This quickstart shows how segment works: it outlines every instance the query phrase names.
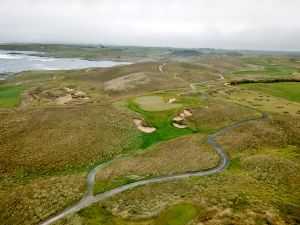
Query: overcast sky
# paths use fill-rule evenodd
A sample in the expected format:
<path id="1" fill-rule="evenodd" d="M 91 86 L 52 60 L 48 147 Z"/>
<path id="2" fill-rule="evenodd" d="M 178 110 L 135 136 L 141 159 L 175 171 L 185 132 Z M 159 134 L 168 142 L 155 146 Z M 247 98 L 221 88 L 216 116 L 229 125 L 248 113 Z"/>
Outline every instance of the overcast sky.
<path id="1" fill-rule="evenodd" d="M 32 42 L 112 44 L 126 45 L 161 46 L 182 47 L 206 47 L 230 49 L 298 50 L 300 50 L 300 0 L 0 0 L 0 42 Z"/>

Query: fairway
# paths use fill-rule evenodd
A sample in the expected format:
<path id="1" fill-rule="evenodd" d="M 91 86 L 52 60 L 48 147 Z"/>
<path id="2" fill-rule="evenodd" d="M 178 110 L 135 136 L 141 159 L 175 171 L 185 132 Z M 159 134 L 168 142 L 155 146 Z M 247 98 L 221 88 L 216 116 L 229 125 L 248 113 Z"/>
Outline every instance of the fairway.
<path id="1" fill-rule="evenodd" d="M 10 87 L 0 87 L 0 108 L 4 108 L 13 107 L 17 105 L 21 100 L 20 93 L 22 89 L 21 86 L 14 86 Z"/>
<path id="2" fill-rule="evenodd" d="M 147 111 L 153 111 L 151 112 L 158 111 L 163 111 L 172 109 L 176 108 L 181 107 L 181 104 L 173 103 L 166 103 L 163 98 L 164 97 L 156 96 L 142 96 L 144 97 L 139 97 L 134 100 L 134 102 L 138 104 L 142 110 Z"/>
<path id="3" fill-rule="evenodd" d="M 183 225 L 187 224 L 196 217 L 198 211 L 196 207 L 190 204 L 179 204 L 169 209 L 163 217 L 161 222 L 165 225 Z"/>
<path id="4" fill-rule="evenodd" d="M 258 83 L 246 84 L 242 84 L 242 86 L 246 87 L 262 92 L 266 94 L 273 95 L 273 96 L 289 100 L 291 101 L 300 102 L 300 83 L 298 82 L 280 82 L 278 83 Z"/>

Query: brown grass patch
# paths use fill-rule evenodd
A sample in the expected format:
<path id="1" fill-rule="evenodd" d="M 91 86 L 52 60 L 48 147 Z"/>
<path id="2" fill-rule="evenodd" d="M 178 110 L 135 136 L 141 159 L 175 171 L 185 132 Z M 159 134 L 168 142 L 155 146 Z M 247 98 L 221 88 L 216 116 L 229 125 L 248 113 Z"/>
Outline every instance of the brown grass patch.
<path id="1" fill-rule="evenodd" d="M 4 185 L 0 184 L 0 199 L 1 197 L 0 206 L 1 210 L 0 219 L 0 224 L 5 225 L 16 224 L 20 225 L 37 224 L 51 215 L 61 210 L 78 201 L 81 197 L 86 185 L 86 173 L 81 174 L 60 176 L 45 177 L 19 183 L 12 183 L 8 185 Z"/>
<path id="2" fill-rule="evenodd" d="M 126 177 L 130 177 L 140 179 L 144 177 L 162 174 L 169 174 L 180 173 L 188 171 L 194 171 L 205 170 L 213 167 L 218 164 L 218 156 L 211 147 L 209 147 L 205 140 L 205 136 L 201 135 L 189 135 L 191 136 L 182 137 L 169 141 L 163 142 L 154 146 L 137 156 L 116 162 L 100 170 L 96 175 L 96 181 L 100 186 L 102 181 L 109 181 L 114 179 L 118 179 Z"/>
<path id="3" fill-rule="evenodd" d="M 83 106 L 64 108 L 54 108 L 40 109 L 22 110 L 14 112 L 1 112 L 0 116 L 1 118 L 0 126 L 2 131 L 0 138 L 0 167 L 1 175 L 19 173 L 40 173 L 62 171 L 66 169 L 79 168 L 85 168 L 96 162 L 121 154 L 125 150 L 131 150 L 139 145 L 140 141 L 140 133 L 133 124 L 131 119 L 135 114 L 125 110 L 118 110 L 108 106 L 90 106 Z"/>
<path id="4" fill-rule="evenodd" d="M 196 128 L 200 130 L 207 129 L 211 129 L 216 130 L 228 125 L 239 120 L 254 118 L 259 116 L 259 114 L 253 110 L 231 103 L 226 102 L 222 101 L 209 101 L 206 105 L 202 104 L 203 105 L 190 109 L 193 115 L 187 118 L 187 121 L 190 121 L 190 126 L 196 126 Z"/>

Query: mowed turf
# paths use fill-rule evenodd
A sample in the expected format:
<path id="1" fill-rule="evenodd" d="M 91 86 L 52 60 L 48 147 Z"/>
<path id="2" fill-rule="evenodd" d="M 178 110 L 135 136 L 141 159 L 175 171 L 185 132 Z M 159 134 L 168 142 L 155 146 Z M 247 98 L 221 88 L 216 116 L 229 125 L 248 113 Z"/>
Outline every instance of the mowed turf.
<path id="1" fill-rule="evenodd" d="M 21 100 L 20 93 L 22 89 L 22 87 L 20 86 L 11 86 L 9 87 L 0 87 L 0 108 L 4 108 L 13 107 L 19 104 Z"/>
<path id="2" fill-rule="evenodd" d="M 166 211 L 165 213 L 160 219 L 159 223 L 163 225 L 185 225 L 187 224 L 197 216 L 198 211 L 197 207 L 196 207 L 193 205 L 185 203 L 183 203 L 174 206 Z"/>
<path id="3" fill-rule="evenodd" d="M 285 99 L 292 101 L 299 102 L 300 104 L 300 82 L 280 82 L 276 83 L 263 83 L 243 84 L 239 86 L 245 87 L 262 92 L 266 94 L 273 95 L 273 96 Z"/>
<path id="4" fill-rule="evenodd" d="M 144 96 L 134 99 L 134 102 L 138 104 L 141 109 L 145 111 L 163 111 L 172 109 L 177 108 L 181 106 L 181 104 L 173 103 L 168 103 L 164 101 L 163 97 L 159 96 Z"/>

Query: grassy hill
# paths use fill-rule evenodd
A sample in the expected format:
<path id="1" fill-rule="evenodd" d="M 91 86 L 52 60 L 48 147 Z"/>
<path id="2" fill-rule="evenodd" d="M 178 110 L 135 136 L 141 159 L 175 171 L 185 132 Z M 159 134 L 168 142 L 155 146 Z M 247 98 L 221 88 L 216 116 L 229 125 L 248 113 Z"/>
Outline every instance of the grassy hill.
<path id="1" fill-rule="evenodd" d="M 34 71 L 19 73 L 0 83 L 0 197 L 0 224 L 38 224 L 54 214 L 78 202 L 87 189 L 86 179 L 87 173 L 96 166 L 111 159 L 118 159 L 97 172 L 94 193 L 100 193 L 122 185 L 153 177 L 196 171 L 203 171 L 216 167 L 220 161 L 219 156 L 206 140 L 207 136 L 235 122 L 260 117 L 256 109 L 266 112 L 269 118 L 264 121 L 253 121 L 245 123 L 217 137 L 216 142 L 229 154 L 230 164 L 226 170 L 207 176 L 188 178 L 149 184 L 128 190 L 96 203 L 53 224 L 179 224 L 296 224 L 300 222 L 299 194 L 300 186 L 299 179 L 300 169 L 299 152 L 300 122 L 299 83 L 289 82 L 229 85 L 230 81 L 242 79 L 260 79 L 291 78 L 296 77 L 300 67 L 300 58 L 288 56 L 241 56 L 237 54 L 201 54 L 206 50 L 178 50 L 166 48 L 156 48 L 56 45 L 38 45 L 17 45 L 5 46 L 11 50 L 25 50 L 44 51 L 51 55 L 97 59 L 114 59 L 128 61 L 153 60 L 115 67 L 64 71 Z M 153 133 L 142 133 L 134 123 L 133 119 L 143 120 L 143 125 L 155 128 Z M 192 114 L 181 119 L 184 110 Z M 171 59 L 182 58 L 178 62 Z M 180 128 L 173 126 L 175 121 Z"/>

